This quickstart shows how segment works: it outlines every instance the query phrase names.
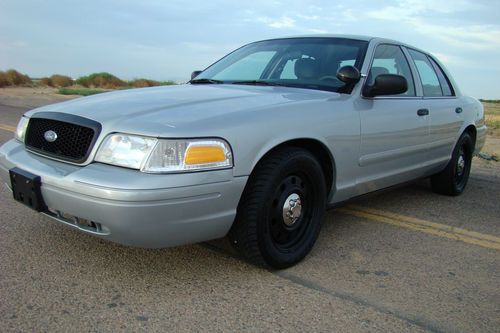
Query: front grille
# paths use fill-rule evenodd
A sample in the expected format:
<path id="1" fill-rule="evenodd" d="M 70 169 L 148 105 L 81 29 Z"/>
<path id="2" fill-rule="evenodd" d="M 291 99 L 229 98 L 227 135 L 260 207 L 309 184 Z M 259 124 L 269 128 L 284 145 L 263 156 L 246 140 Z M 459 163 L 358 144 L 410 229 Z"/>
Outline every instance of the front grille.
<path id="1" fill-rule="evenodd" d="M 66 118 L 61 120 L 55 119 L 48 119 L 42 115 L 38 115 L 30 119 L 25 139 L 25 143 L 28 148 L 41 154 L 64 160 L 80 163 L 84 162 L 88 156 L 98 134 L 101 126 L 95 126 L 95 122 L 88 119 L 75 116 L 63 115 L 56 113 L 47 113 L 43 115 L 53 118 Z M 44 136 L 48 131 L 52 131 L 56 133 L 57 137 L 53 142 L 49 142 Z M 86 126 L 76 122 L 85 123 L 92 126 Z M 66 121 L 71 120 L 71 122 Z"/>

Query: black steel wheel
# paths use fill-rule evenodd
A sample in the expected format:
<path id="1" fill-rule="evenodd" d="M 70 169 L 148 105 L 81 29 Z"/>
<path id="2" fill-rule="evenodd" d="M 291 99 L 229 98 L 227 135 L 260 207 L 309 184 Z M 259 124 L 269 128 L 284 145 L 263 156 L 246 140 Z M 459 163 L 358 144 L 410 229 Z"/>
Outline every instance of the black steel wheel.
<path id="1" fill-rule="evenodd" d="M 467 184 L 471 168 L 474 145 L 472 139 L 468 133 L 463 133 L 457 143 L 452 154 L 452 157 L 445 169 L 439 173 L 431 177 L 431 183 L 433 191 L 437 193 L 454 196 L 461 194 L 464 191 Z"/>
<path id="2" fill-rule="evenodd" d="M 259 164 L 250 177 L 238 207 L 236 220 L 229 234 L 230 240 L 237 250 L 249 261 L 256 264 L 278 268 L 284 268 L 294 265 L 308 254 L 317 239 L 320 230 L 326 202 L 326 186 L 321 166 L 312 154 L 303 149 L 295 147 L 285 147 L 264 158 Z"/>

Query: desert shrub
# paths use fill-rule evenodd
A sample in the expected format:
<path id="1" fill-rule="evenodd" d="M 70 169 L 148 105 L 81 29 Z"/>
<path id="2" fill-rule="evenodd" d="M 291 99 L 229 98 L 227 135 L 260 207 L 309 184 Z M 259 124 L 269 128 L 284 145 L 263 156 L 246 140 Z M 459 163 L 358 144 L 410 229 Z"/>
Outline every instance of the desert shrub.
<path id="1" fill-rule="evenodd" d="M 17 86 L 22 85 L 31 84 L 31 79 L 26 75 L 22 74 L 17 71 L 13 69 L 10 69 L 5 72 L 0 72 L 0 87 L 11 86 Z"/>
<path id="2" fill-rule="evenodd" d="M 162 84 L 158 81 L 146 79 L 135 79 L 133 80 L 128 82 L 129 86 L 136 88 L 149 87 L 158 86 Z"/>
<path id="3" fill-rule="evenodd" d="M 158 86 L 171 85 L 175 85 L 177 84 L 173 81 L 160 81 L 145 79 L 135 79 L 133 80 L 128 82 L 129 86 L 134 88 L 151 87 Z"/>
<path id="4" fill-rule="evenodd" d="M 56 74 L 55 74 L 50 77 L 45 77 L 41 79 L 40 80 L 40 84 L 52 87 L 56 87 L 58 88 L 63 87 L 67 87 L 73 85 L 73 79 L 70 77 L 62 75 Z"/>
<path id="5" fill-rule="evenodd" d="M 7 77 L 5 73 L 6 72 L 0 71 L 0 87 L 4 87 L 8 85 L 8 82 Z"/>
<path id="6" fill-rule="evenodd" d="M 121 87 L 127 86 L 126 82 L 109 73 L 104 72 L 100 73 L 94 73 L 87 76 L 80 77 L 76 82 L 78 84 L 88 88 L 90 87 L 94 88 L 115 89 Z"/>
<path id="7" fill-rule="evenodd" d="M 135 88 L 150 87 L 168 85 L 175 85 L 177 84 L 173 81 L 158 81 L 146 79 L 135 79 L 133 80 L 128 82 L 129 86 Z"/>
<path id="8" fill-rule="evenodd" d="M 47 77 L 44 77 L 40 79 L 40 84 L 43 85 L 47 86 L 51 86 L 52 82 L 51 84 L 51 79 Z"/>
<path id="9" fill-rule="evenodd" d="M 31 82 L 30 78 L 26 75 L 22 74 L 17 71 L 13 69 L 11 69 L 6 71 L 6 73 L 7 79 L 10 84 L 10 85 L 17 86 L 26 84 L 30 84 Z"/>
<path id="10" fill-rule="evenodd" d="M 73 79 L 70 77 L 62 75 L 55 74 L 50 77 L 50 85 L 54 87 L 67 87 L 73 85 Z"/>
<path id="11" fill-rule="evenodd" d="M 167 80 L 169 81 L 162 81 L 161 80 L 160 85 L 164 86 L 167 85 L 177 85 L 177 83 L 173 81 Z"/>

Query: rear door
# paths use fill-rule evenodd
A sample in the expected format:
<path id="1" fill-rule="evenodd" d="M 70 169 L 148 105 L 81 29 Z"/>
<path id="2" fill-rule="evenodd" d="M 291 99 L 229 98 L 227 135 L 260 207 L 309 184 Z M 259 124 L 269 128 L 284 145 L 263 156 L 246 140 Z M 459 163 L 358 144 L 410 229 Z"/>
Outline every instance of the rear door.
<path id="1" fill-rule="evenodd" d="M 369 98 L 361 96 L 357 103 L 360 117 L 361 141 L 360 145 L 359 172 L 357 183 L 358 194 L 364 193 L 406 181 L 421 176 L 420 166 L 427 158 L 427 148 L 429 131 L 428 116 L 421 106 L 420 88 L 416 89 L 408 60 L 402 49 L 399 45 L 387 44 L 380 44 L 375 49 L 368 77 L 365 83 L 369 85 L 373 83 L 376 76 L 382 74 L 396 74 L 404 76 L 408 83 L 408 92 L 399 95 L 389 96 L 380 96 Z"/>
<path id="2" fill-rule="evenodd" d="M 432 58 L 421 52 L 411 49 L 407 49 L 418 72 L 419 79 L 423 92 L 423 106 L 429 110 L 429 137 L 428 158 L 425 166 L 431 167 L 440 164 L 445 163 L 450 159 L 452 150 L 463 122 L 463 111 L 460 104 L 460 100 L 456 97 L 451 84 L 445 74 L 437 63 Z"/>

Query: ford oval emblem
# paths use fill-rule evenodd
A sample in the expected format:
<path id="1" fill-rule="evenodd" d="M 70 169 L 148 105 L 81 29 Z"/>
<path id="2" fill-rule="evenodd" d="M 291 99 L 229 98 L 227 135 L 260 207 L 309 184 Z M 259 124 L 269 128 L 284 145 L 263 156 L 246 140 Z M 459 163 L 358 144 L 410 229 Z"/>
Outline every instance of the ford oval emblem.
<path id="1" fill-rule="evenodd" d="M 56 141 L 58 137 L 57 133 L 51 130 L 44 132 L 44 139 L 48 142 L 52 142 Z"/>

